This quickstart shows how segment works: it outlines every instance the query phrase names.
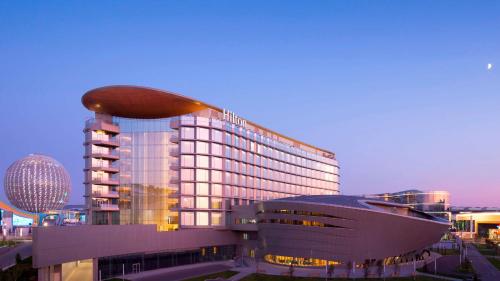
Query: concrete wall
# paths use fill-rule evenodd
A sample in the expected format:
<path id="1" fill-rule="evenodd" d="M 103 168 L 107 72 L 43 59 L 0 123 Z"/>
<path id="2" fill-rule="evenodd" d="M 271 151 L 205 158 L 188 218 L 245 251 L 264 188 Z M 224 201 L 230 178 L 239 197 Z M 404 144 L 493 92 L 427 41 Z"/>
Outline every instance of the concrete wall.
<path id="1" fill-rule="evenodd" d="M 38 268 L 61 264 L 72 261 L 109 256 L 132 254 L 133 253 L 178 251 L 198 248 L 208 246 L 236 245 L 239 240 L 236 234 L 227 230 L 201 229 L 190 229 L 167 232 L 156 232 L 156 225 L 82 225 L 61 227 L 55 226 L 33 228 L 33 267 Z"/>

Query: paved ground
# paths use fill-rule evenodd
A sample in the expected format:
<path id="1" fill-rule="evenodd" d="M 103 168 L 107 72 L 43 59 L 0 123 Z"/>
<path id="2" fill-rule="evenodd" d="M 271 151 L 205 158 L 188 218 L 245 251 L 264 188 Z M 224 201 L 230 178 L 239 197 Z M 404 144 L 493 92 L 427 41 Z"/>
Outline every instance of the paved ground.
<path id="1" fill-rule="evenodd" d="M 136 281 L 178 281 L 190 278 L 218 272 L 225 271 L 231 269 L 230 265 L 222 263 L 211 263 L 205 265 L 201 264 L 198 266 L 187 266 L 182 269 L 177 267 L 173 270 L 168 268 L 157 270 L 151 271 L 147 271 L 137 274 L 133 274 L 125 276 L 126 279 Z"/>
<path id="2" fill-rule="evenodd" d="M 467 244 L 468 256 L 476 273 L 478 274 L 482 281 L 500 281 L 500 271 L 495 268 L 472 244 Z"/>
<path id="3" fill-rule="evenodd" d="M 32 255 L 32 243 L 30 242 L 24 242 L 20 244 L 19 244 L 0 255 L 0 269 L 4 270 L 14 265 L 15 263 L 15 258 L 17 253 L 19 253 L 20 254 L 22 259 L 26 258 Z"/>

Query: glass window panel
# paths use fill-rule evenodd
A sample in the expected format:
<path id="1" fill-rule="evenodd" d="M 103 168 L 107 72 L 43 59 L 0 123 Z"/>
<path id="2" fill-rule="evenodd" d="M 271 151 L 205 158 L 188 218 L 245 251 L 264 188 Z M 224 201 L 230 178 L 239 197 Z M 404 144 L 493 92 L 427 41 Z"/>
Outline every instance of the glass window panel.
<path id="1" fill-rule="evenodd" d="M 181 169 L 181 180 L 186 181 L 193 181 L 194 179 L 194 170 L 192 169 Z"/>
<path id="2" fill-rule="evenodd" d="M 222 173 L 221 171 L 213 170 L 211 172 L 211 181 L 217 183 L 221 183 L 222 181 Z"/>
<path id="3" fill-rule="evenodd" d="M 182 225 L 190 226 L 194 225 L 194 213 L 192 212 L 181 212 L 181 221 Z"/>
<path id="4" fill-rule="evenodd" d="M 222 158 L 216 157 L 212 157 L 212 161 L 211 166 L 212 169 L 217 169 L 222 170 Z"/>
<path id="5" fill-rule="evenodd" d="M 196 141 L 196 153 L 204 154 L 208 154 L 209 152 L 209 143 L 205 142 Z"/>
<path id="6" fill-rule="evenodd" d="M 194 156 L 192 155 L 181 155 L 181 166 L 186 167 L 194 167 Z"/>
<path id="7" fill-rule="evenodd" d="M 222 198 L 214 197 L 212 197 L 211 200 L 211 208 L 214 209 L 222 209 Z"/>
<path id="8" fill-rule="evenodd" d="M 221 131 L 212 129 L 212 141 L 221 142 L 222 142 L 222 133 Z"/>
<path id="9" fill-rule="evenodd" d="M 209 171 L 204 169 L 196 169 L 196 181 L 208 181 L 209 179 Z"/>
<path id="10" fill-rule="evenodd" d="M 186 139 L 194 139 L 194 128 L 192 127 L 181 127 L 181 138 Z"/>
<path id="11" fill-rule="evenodd" d="M 197 127 L 196 130 L 197 135 L 197 139 L 205 140 L 209 140 L 209 129 L 205 128 Z"/>
<path id="12" fill-rule="evenodd" d="M 212 184 L 211 187 L 212 191 L 211 189 L 211 194 L 214 195 L 218 196 L 222 196 L 222 185 L 218 184 Z"/>
<path id="13" fill-rule="evenodd" d="M 207 183 L 197 183 L 196 186 L 196 194 L 199 195 L 209 195 L 209 184 Z"/>
<path id="14" fill-rule="evenodd" d="M 214 143 L 212 143 L 211 146 L 212 149 L 211 152 L 212 155 L 217 155 L 222 156 L 222 145 Z"/>
<path id="15" fill-rule="evenodd" d="M 194 142 L 190 141 L 181 141 L 181 152 L 184 153 L 194 153 Z"/>
<path id="16" fill-rule="evenodd" d="M 196 212 L 196 225 L 201 226 L 208 226 L 209 224 L 209 213 L 207 212 Z"/>
<path id="17" fill-rule="evenodd" d="M 194 208 L 194 199 L 195 198 L 191 197 L 182 196 L 181 201 L 181 207 L 184 208 Z"/>
<path id="18" fill-rule="evenodd" d="M 212 225 L 216 226 L 218 225 L 222 225 L 222 213 L 218 212 L 212 212 L 211 215 L 211 219 Z"/>
<path id="19" fill-rule="evenodd" d="M 194 195 L 194 183 L 182 183 L 181 186 L 181 193 L 183 194 Z"/>
<path id="20" fill-rule="evenodd" d="M 209 207 L 209 197 L 203 197 L 197 196 L 196 199 L 196 208 L 199 209 L 208 209 Z"/>
<path id="21" fill-rule="evenodd" d="M 209 168 L 209 156 L 205 156 L 199 155 L 195 157 L 197 158 L 196 159 L 197 163 L 196 162 L 197 167 L 205 168 Z"/>

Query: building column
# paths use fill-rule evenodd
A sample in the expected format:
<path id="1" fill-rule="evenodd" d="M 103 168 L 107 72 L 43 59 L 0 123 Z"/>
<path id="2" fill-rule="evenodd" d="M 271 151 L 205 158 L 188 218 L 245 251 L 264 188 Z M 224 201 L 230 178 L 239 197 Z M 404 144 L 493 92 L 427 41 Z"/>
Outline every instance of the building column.
<path id="1" fill-rule="evenodd" d="M 93 281 L 100 281 L 99 278 L 98 262 L 98 258 L 93 258 L 92 260 L 93 268 L 92 272 L 93 276 Z"/>

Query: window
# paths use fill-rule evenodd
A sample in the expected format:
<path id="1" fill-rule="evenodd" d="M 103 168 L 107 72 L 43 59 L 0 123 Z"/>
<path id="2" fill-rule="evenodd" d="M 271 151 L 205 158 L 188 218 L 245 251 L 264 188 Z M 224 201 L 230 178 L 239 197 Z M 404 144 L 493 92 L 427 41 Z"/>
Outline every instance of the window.
<path id="1" fill-rule="evenodd" d="M 218 130 L 213 130 L 212 128 L 212 141 L 219 142 L 221 143 L 222 141 L 222 132 Z"/>
<path id="2" fill-rule="evenodd" d="M 181 193 L 183 194 L 194 195 L 194 183 L 182 183 L 181 186 Z"/>
<path id="3" fill-rule="evenodd" d="M 196 166 L 198 167 L 205 168 L 209 168 L 209 158 L 208 156 L 204 156 L 198 155 L 196 158 Z"/>
<path id="4" fill-rule="evenodd" d="M 213 170 L 211 172 L 211 180 L 212 182 L 221 183 L 222 181 L 222 173 L 221 171 Z"/>
<path id="5" fill-rule="evenodd" d="M 225 144 L 227 145 L 231 145 L 232 141 L 231 143 L 231 134 L 227 133 L 225 135 Z"/>
<path id="6" fill-rule="evenodd" d="M 220 198 L 212 197 L 211 200 L 211 208 L 214 209 L 222 209 L 222 198 Z"/>
<path id="7" fill-rule="evenodd" d="M 209 181 L 209 171 L 204 169 L 196 169 L 196 181 Z"/>
<path id="8" fill-rule="evenodd" d="M 184 181 L 193 181 L 194 179 L 194 170 L 192 169 L 181 169 L 181 180 Z"/>
<path id="9" fill-rule="evenodd" d="M 218 212 L 212 212 L 211 215 L 212 225 L 222 225 L 222 213 Z"/>
<path id="10" fill-rule="evenodd" d="M 208 154 L 209 152 L 209 143 L 205 142 L 196 141 L 196 153 L 201 154 Z"/>
<path id="11" fill-rule="evenodd" d="M 186 139 L 194 139 L 194 128 L 192 127 L 181 127 L 181 138 Z"/>
<path id="12" fill-rule="evenodd" d="M 209 207 L 209 197 L 203 197 L 197 196 L 196 199 L 196 208 L 199 209 L 208 209 Z"/>
<path id="13" fill-rule="evenodd" d="M 181 212 L 181 224 L 183 225 L 190 226 L 194 225 L 194 213 L 192 212 Z"/>
<path id="14" fill-rule="evenodd" d="M 195 198 L 191 197 L 182 196 L 181 201 L 181 207 L 184 208 L 194 208 L 194 199 Z"/>
<path id="15" fill-rule="evenodd" d="M 209 140 L 209 129 L 205 128 L 197 127 L 196 130 L 197 135 L 197 139 L 205 140 Z"/>
<path id="16" fill-rule="evenodd" d="M 196 195 L 209 195 L 209 187 L 208 183 L 197 183 L 196 186 Z"/>
<path id="17" fill-rule="evenodd" d="M 217 196 L 222 196 L 222 185 L 218 184 L 212 184 L 211 187 L 212 191 L 211 189 L 211 194 Z"/>
<path id="18" fill-rule="evenodd" d="M 217 169 L 222 170 L 222 158 L 214 157 L 212 157 L 211 160 L 212 160 L 211 167 L 213 169 Z"/>
<path id="19" fill-rule="evenodd" d="M 229 146 L 225 146 L 225 157 L 227 158 L 231 158 L 231 150 Z"/>
<path id="20" fill-rule="evenodd" d="M 182 155 L 181 158 L 181 166 L 186 167 L 194 167 L 194 156 L 192 155 Z"/>
<path id="21" fill-rule="evenodd" d="M 209 224 L 209 213 L 207 212 L 197 212 L 196 215 L 196 225 L 201 226 L 208 226 Z"/>
<path id="22" fill-rule="evenodd" d="M 190 141 L 182 141 L 181 144 L 181 152 L 184 153 L 194 153 L 194 142 Z"/>
<path id="23" fill-rule="evenodd" d="M 211 146 L 212 149 L 211 154 L 214 155 L 222 156 L 222 145 L 214 143 L 212 143 Z"/>

